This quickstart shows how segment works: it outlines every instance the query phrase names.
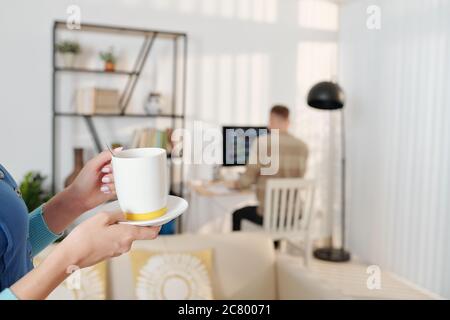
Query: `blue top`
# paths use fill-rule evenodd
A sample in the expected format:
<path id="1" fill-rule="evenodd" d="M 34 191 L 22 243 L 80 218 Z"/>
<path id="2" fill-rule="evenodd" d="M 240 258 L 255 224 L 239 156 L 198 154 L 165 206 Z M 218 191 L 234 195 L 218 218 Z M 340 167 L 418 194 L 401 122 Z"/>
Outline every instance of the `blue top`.
<path id="1" fill-rule="evenodd" d="M 48 227 L 43 217 L 42 206 L 38 208 L 29 214 L 26 205 L 22 198 L 18 187 L 12 176 L 8 173 L 4 167 L 0 165 L 0 299 L 7 299 L 16 298 L 8 288 L 17 281 L 33 268 L 32 258 L 42 250 L 61 236 L 53 233 Z"/>

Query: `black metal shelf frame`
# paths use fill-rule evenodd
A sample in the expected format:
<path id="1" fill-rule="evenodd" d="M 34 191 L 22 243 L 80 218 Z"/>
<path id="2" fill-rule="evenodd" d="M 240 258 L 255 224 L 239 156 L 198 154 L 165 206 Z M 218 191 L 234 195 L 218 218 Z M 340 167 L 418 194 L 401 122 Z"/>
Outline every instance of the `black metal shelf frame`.
<path id="1" fill-rule="evenodd" d="M 55 71 L 58 72 L 65 72 L 72 73 L 70 72 L 77 73 L 93 73 L 97 74 L 116 75 L 131 75 L 135 74 L 135 72 L 122 70 L 108 71 L 106 71 L 102 69 L 93 69 L 74 67 L 63 67 L 57 66 Z"/>
<path id="2" fill-rule="evenodd" d="M 68 117 L 83 118 L 86 123 L 94 144 L 99 153 L 103 148 L 94 123 L 93 118 L 140 118 L 144 119 L 153 118 L 166 118 L 171 120 L 171 127 L 175 129 L 177 124 L 181 123 L 181 128 L 185 128 L 185 115 L 187 68 L 187 52 L 188 38 L 186 33 L 123 27 L 92 24 L 87 23 L 81 25 L 79 30 L 67 30 L 65 21 L 55 21 L 53 25 L 52 44 L 52 132 L 52 191 L 56 192 L 56 153 L 57 145 L 56 141 L 57 121 L 58 117 Z M 58 30 L 63 30 L 73 32 L 79 32 L 106 33 L 118 35 L 143 37 L 144 39 L 133 67 L 131 71 L 119 70 L 110 72 L 99 69 L 61 67 L 56 65 L 56 57 L 57 53 L 56 48 L 57 34 Z M 61 112 L 57 110 L 56 101 L 58 88 L 57 79 L 57 74 L 62 72 L 67 73 L 85 73 L 98 74 L 104 76 L 127 76 L 127 81 L 119 99 L 120 113 L 116 114 L 105 114 L 85 115 L 72 112 Z M 126 113 L 130 101 L 145 64 L 148 60 L 155 41 L 159 38 L 173 41 L 173 57 L 172 110 L 170 114 L 134 114 Z M 180 182 L 178 195 L 182 196 L 184 186 L 183 177 L 184 165 L 182 164 L 180 170 Z M 182 96 L 180 100 L 181 108 L 181 114 L 177 114 L 177 92 L 180 92 Z M 182 60 L 181 80 L 179 79 L 178 60 Z M 180 50 L 179 45 L 180 40 L 183 44 L 183 50 Z M 171 166 L 172 170 L 171 178 L 173 176 L 173 166 Z M 181 81 L 181 89 L 178 86 Z"/>
<path id="3" fill-rule="evenodd" d="M 136 114 L 130 113 L 126 114 L 116 113 L 111 113 L 86 115 L 78 113 L 66 112 L 56 112 L 55 115 L 61 117 L 93 117 L 93 118 L 97 117 L 101 118 L 102 117 L 127 117 L 134 118 L 132 117 L 143 118 L 169 118 L 184 119 L 184 115 L 170 114 Z"/>

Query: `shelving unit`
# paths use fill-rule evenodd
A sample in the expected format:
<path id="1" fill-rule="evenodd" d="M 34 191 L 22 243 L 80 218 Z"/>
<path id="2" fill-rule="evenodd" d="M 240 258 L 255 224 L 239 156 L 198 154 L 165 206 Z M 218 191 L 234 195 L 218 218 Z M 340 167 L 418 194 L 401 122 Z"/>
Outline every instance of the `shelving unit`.
<path id="1" fill-rule="evenodd" d="M 185 127 L 185 109 L 187 54 L 187 34 L 184 33 L 121 27 L 92 24 L 81 24 L 80 30 L 67 30 L 65 21 L 55 21 L 53 25 L 52 54 L 52 151 L 52 191 L 56 191 L 56 181 L 57 148 L 56 137 L 58 128 L 56 123 L 60 117 L 71 118 L 81 118 L 85 121 L 96 150 L 100 152 L 104 147 L 100 140 L 93 118 L 104 118 L 106 122 L 110 118 L 140 118 L 144 119 L 153 118 L 166 118 L 171 120 L 171 128 L 175 129 L 178 124 Z M 67 32 L 81 32 L 100 33 L 128 36 L 138 36 L 144 38 L 132 70 L 125 70 L 107 71 L 100 69 L 95 69 L 79 67 L 67 67 L 57 66 L 57 53 L 56 49 L 57 33 L 63 30 Z M 102 77 L 113 76 L 127 77 L 127 81 L 121 93 L 119 101 L 120 113 L 87 115 L 58 110 L 57 101 L 58 88 L 57 73 L 78 74 L 94 74 Z M 155 41 L 160 38 L 173 42 L 173 54 L 172 97 L 171 114 L 144 114 L 126 113 L 137 83 L 148 60 Z M 183 196 L 183 164 L 180 165 L 180 181 L 177 189 L 171 180 L 171 194 Z M 176 113 L 180 106 L 177 106 L 177 94 L 181 94 L 181 112 Z M 181 62 L 181 70 L 179 70 L 179 58 Z M 173 180 L 173 165 L 171 167 Z"/>

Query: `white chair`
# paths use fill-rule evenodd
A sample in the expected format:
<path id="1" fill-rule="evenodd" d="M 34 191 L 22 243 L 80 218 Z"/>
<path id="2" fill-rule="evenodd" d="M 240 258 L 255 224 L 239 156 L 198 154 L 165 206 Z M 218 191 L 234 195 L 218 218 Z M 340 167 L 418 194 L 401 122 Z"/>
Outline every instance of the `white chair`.
<path id="1" fill-rule="evenodd" d="M 266 180 L 265 202 L 262 227 L 247 220 L 242 220 L 242 231 L 261 231 L 267 233 L 274 240 L 281 240 L 281 245 L 280 250 L 285 251 L 287 242 L 302 251 L 305 265 L 308 265 L 312 252 L 312 240 L 310 236 L 310 228 L 312 216 L 314 197 L 314 181 L 298 178 L 276 178 Z"/>

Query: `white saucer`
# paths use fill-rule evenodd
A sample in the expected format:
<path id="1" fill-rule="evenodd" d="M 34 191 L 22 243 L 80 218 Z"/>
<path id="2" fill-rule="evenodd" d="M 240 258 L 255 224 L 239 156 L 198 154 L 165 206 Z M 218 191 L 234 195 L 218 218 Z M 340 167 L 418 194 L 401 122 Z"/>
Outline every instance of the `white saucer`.
<path id="1" fill-rule="evenodd" d="M 150 220 L 144 221 L 123 221 L 118 223 L 125 224 L 143 226 L 160 226 L 169 222 L 179 216 L 188 209 L 188 203 L 185 199 L 175 196 L 169 195 L 167 201 L 167 212 L 162 216 L 158 218 Z M 104 205 L 103 210 L 120 211 L 121 209 L 117 200 L 115 201 Z"/>

